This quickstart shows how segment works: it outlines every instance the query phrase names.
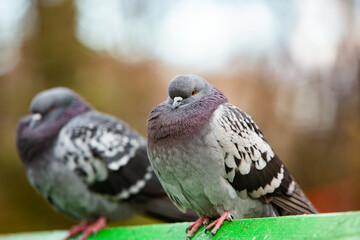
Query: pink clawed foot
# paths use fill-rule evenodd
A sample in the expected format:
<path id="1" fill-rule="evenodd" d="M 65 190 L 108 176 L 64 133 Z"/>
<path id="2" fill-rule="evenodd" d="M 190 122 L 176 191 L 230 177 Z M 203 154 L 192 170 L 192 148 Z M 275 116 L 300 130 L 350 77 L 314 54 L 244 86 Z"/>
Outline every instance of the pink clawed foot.
<path id="1" fill-rule="evenodd" d="M 68 240 L 73 237 L 74 237 L 83 232 L 83 234 L 80 240 L 84 240 L 88 238 L 92 233 L 96 233 L 101 229 L 106 227 L 106 220 L 104 217 L 100 217 L 97 222 L 92 225 L 90 225 L 85 221 L 79 224 L 74 226 L 70 229 L 68 234 L 64 240 Z"/>
<path id="2" fill-rule="evenodd" d="M 81 233 L 88 227 L 88 223 L 85 221 L 82 222 L 78 225 L 72 226 L 64 240 L 69 240 L 71 238 L 76 236 Z"/>
<path id="3" fill-rule="evenodd" d="M 187 238 L 186 238 L 187 240 L 190 239 L 199 228 L 200 227 L 204 224 L 205 225 L 207 225 L 209 221 L 209 218 L 205 217 L 201 217 L 197 220 L 187 228 Z"/>
<path id="4" fill-rule="evenodd" d="M 205 232 L 207 232 L 212 228 L 213 228 L 210 235 L 211 236 L 215 235 L 218 230 L 223 224 L 224 221 L 227 220 L 231 222 L 233 221 L 233 217 L 231 216 L 229 212 L 225 212 L 221 217 L 217 219 L 207 226 Z"/>
<path id="5" fill-rule="evenodd" d="M 83 235 L 81 236 L 80 240 L 86 240 L 92 233 L 96 234 L 100 229 L 102 229 L 106 227 L 106 221 L 105 217 L 100 217 L 97 222 L 92 225 L 88 226 L 84 231 Z"/>

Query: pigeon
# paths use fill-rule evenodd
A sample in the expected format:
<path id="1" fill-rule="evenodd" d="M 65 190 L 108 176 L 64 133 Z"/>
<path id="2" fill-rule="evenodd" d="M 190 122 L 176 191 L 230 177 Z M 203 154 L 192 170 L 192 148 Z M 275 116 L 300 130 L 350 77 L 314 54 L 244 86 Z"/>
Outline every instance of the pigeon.
<path id="1" fill-rule="evenodd" d="M 31 105 L 31 114 L 21 119 L 18 125 L 16 142 L 19 155 L 24 165 L 27 177 L 31 185 L 57 210 L 74 219 L 82 222 L 70 229 L 67 239 L 83 232 L 82 240 L 105 226 L 107 221 L 114 221 L 128 219 L 136 212 L 148 214 L 167 221 L 185 221 L 194 220 L 198 217 L 194 212 L 182 213 L 171 202 L 152 170 L 147 155 L 146 140 L 122 121 L 112 116 L 95 111 L 84 99 L 72 90 L 62 87 L 58 87 L 41 92 L 33 98 Z"/>
<path id="2" fill-rule="evenodd" d="M 178 75 L 169 83 L 168 90 L 169 96 L 166 101 L 158 105 L 150 112 L 147 122 L 148 154 L 150 162 L 163 187 L 175 205 L 181 210 L 191 209 L 199 215 L 199 219 L 188 227 L 187 239 L 191 238 L 202 224 L 207 225 L 206 232 L 211 231 L 210 235 L 214 235 L 226 219 L 230 222 L 234 219 L 268 217 L 303 214 L 314 214 L 318 212 L 313 206 L 280 159 L 275 153 L 256 124 L 250 116 L 235 106 L 230 104 L 224 94 L 198 75 Z M 210 220 L 215 220 L 209 225 Z"/>

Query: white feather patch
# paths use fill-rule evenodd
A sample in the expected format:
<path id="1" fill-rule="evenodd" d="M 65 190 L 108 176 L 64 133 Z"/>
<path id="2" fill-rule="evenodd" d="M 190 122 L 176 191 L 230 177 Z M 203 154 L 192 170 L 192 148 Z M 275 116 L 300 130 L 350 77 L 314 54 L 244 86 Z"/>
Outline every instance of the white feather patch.
<path id="1" fill-rule="evenodd" d="M 246 189 L 243 190 L 239 192 L 238 193 L 239 197 L 243 199 L 244 199 L 248 198 L 248 194 Z"/>
<path id="2" fill-rule="evenodd" d="M 147 169 L 147 173 L 144 175 L 143 179 L 138 180 L 135 184 L 132 185 L 127 189 L 122 190 L 120 193 L 115 196 L 115 199 L 122 200 L 129 198 L 130 196 L 131 195 L 139 193 L 141 189 L 143 189 L 145 186 L 147 181 L 151 179 L 152 175 L 152 169 L 150 166 Z"/>
<path id="3" fill-rule="evenodd" d="M 225 160 L 225 165 L 226 163 L 227 167 L 232 168 L 236 168 L 237 166 L 235 162 L 233 157 L 229 155 Z"/>
<path id="4" fill-rule="evenodd" d="M 107 176 L 107 172 L 106 167 L 101 161 L 97 159 L 92 157 L 91 151 L 89 147 L 89 138 L 84 137 L 80 137 L 73 140 L 71 139 L 72 135 L 72 131 L 63 128 L 60 132 L 57 144 L 56 144 L 54 152 L 56 157 L 63 160 L 65 164 L 70 170 L 75 171 L 80 170 L 85 173 L 82 177 L 84 181 L 90 184 L 97 180 L 103 181 Z"/>
<path id="5" fill-rule="evenodd" d="M 129 141 L 132 146 L 129 153 L 128 154 L 123 156 L 122 158 L 117 161 L 113 161 L 108 167 L 109 167 L 109 169 L 116 171 L 120 169 L 121 167 L 126 165 L 131 158 L 135 156 L 136 150 L 138 149 L 139 145 L 139 143 L 133 139 Z"/>
<path id="6" fill-rule="evenodd" d="M 264 168 L 266 168 L 264 167 L 268 164 L 261 158 L 259 160 L 255 162 L 255 165 L 256 169 L 261 170 Z"/>
<path id="7" fill-rule="evenodd" d="M 277 175 L 278 176 L 274 177 L 270 183 L 270 184 L 265 185 L 265 187 L 260 187 L 256 190 L 253 191 L 249 193 L 250 196 L 254 198 L 258 198 L 269 193 L 273 193 L 275 190 L 275 189 L 279 187 L 284 176 L 284 168 L 282 164 L 280 171 Z"/>
<path id="8" fill-rule="evenodd" d="M 227 173 L 227 177 L 230 182 L 232 183 L 235 176 L 235 169 L 232 169 L 231 171 Z"/>
<path id="9" fill-rule="evenodd" d="M 268 152 L 267 159 L 268 163 L 275 155 L 272 149 L 271 148 Z"/>
<path id="10" fill-rule="evenodd" d="M 261 154 L 259 150 L 254 150 L 254 152 L 253 156 L 255 161 L 259 160 L 261 158 Z"/>
<path id="11" fill-rule="evenodd" d="M 295 189 L 295 182 L 293 179 L 288 188 L 288 190 L 286 194 L 288 195 L 292 195 Z"/>
<path id="12" fill-rule="evenodd" d="M 249 174 L 250 172 L 251 167 L 251 163 L 247 162 L 242 160 L 240 163 L 239 168 L 241 174 L 244 175 Z"/>

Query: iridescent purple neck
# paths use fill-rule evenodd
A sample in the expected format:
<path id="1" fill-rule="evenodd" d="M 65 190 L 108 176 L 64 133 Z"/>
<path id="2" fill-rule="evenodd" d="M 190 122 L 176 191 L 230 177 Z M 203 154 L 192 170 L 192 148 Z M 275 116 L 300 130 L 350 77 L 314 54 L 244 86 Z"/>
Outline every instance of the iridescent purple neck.
<path id="1" fill-rule="evenodd" d="M 209 120 L 212 114 L 218 107 L 220 105 L 227 102 L 227 98 L 217 89 L 210 85 L 211 91 L 212 93 L 197 102 L 191 103 L 186 108 L 180 109 L 174 109 L 166 102 L 163 103 L 154 108 L 150 114 L 148 120 L 148 144 L 151 145 L 153 144 L 171 142 L 185 139 L 193 136 L 200 131 Z"/>

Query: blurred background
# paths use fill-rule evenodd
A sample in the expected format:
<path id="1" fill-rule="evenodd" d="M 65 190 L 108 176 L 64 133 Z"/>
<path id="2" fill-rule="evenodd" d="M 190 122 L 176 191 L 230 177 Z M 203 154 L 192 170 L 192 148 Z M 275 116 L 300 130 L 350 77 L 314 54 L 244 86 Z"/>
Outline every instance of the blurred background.
<path id="1" fill-rule="evenodd" d="M 98 110 L 111 114 L 126 121 L 142 135 L 146 135 L 146 118 L 151 109 L 167 98 L 167 84 L 176 74 L 193 73 L 204 77 L 228 96 L 230 102 L 250 114 L 260 127 L 277 153 L 303 188 L 320 212 L 360 210 L 360 0 L 289 0 L 285 1 L 247 0 L 186 0 L 182 1 L 110 0 L 103 1 L 89 0 L 0 0 L 0 229 L 0 233 L 70 228 L 74 222 L 51 209 L 45 202 L 29 185 L 15 147 L 16 122 L 28 112 L 30 101 L 34 95 L 45 89 L 57 86 L 70 87 L 79 93 Z M 147 224 L 155 221 L 143 216 L 137 216 L 131 220 L 115 224 Z"/>

